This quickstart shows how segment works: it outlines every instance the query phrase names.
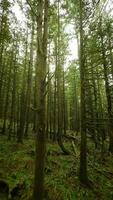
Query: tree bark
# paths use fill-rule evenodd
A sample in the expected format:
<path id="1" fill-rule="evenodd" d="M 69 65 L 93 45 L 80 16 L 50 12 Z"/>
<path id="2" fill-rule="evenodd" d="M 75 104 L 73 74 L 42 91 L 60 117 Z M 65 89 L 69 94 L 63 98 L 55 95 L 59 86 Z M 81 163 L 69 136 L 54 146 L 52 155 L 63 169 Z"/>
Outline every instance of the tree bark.
<path id="1" fill-rule="evenodd" d="M 108 76 L 107 71 L 107 67 L 106 58 L 104 46 L 103 37 L 102 29 L 101 24 L 102 23 L 100 18 L 100 37 L 101 41 L 102 55 L 103 66 L 104 72 L 105 87 L 106 91 L 107 105 L 108 116 L 109 120 L 109 139 L 110 137 L 109 144 L 109 150 L 112 154 L 113 152 L 113 128 L 112 121 L 113 117 L 112 110 L 112 104 L 110 90 Z"/>
<path id="2" fill-rule="evenodd" d="M 81 139 L 80 154 L 80 175 L 79 173 L 80 180 L 83 184 L 87 184 L 88 179 L 87 174 L 87 143 L 86 126 L 86 110 L 85 93 L 85 71 L 84 54 L 84 48 L 83 41 L 84 43 L 83 34 L 83 4 L 82 0 L 80 0 L 79 10 L 80 18 L 80 82 L 81 92 L 80 96 L 81 100 L 80 107 L 81 105 L 80 112 L 81 112 L 80 121 L 81 125 L 80 126 Z"/>
<path id="3" fill-rule="evenodd" d="M 46 107 L 45 94 L 46 68 L 47 45 L 48 27 L 48 0 L 46 0 L 43 2 L 43 0 L 41 0 L 38 2 L 37 11 L 38 15 L 37 18 L 37 41 L 38 45 L 37 52 L 37 58 L 36 77 L 36 93 L 37 113 L 37 118 L 38 118 L 36 130 L 37 134 L 36 139 L 36 150 L 35 169 L 34 190 L 33 193 L 33 200 L 42 200 L 44 196 L 44 172 L 46 149 Z M 44 29 L 42 34 L 43 12 L 43 4 L 44 2 Z"/>

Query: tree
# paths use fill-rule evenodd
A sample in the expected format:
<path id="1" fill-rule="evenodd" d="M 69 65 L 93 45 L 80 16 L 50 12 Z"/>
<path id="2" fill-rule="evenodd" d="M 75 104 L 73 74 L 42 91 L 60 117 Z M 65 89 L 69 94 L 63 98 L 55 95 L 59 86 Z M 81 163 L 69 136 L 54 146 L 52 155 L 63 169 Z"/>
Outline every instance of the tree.
<path id="1" fill-rule="evenodd" d="M 33 195 L 33 199 L 36 200 L 38 199 L 41 200 L 43 199 L 44 189 L 44 166 L 46 151 L 46 104 L 45 100 L 46 84 L 46 65 L 47 49 L 47 45 L 48 25 L 48 0 L 42 1 L 44 0 L 42 0 L 38 2 L 37 9 L 37 46 L 38 44 L 37 53 L 37 57 L 36 76 L 36 94 L 37 116 L 38 118 L 36 130 L 37 134 L 36 139 L 36 151 L 35 170 L 34 188 Z M 43 9 L 44 11 L 44 29 L 42 29 L 43 27 Z M 44 4 L 44 9 L 43 7 Z"/>
<path id="2" fill-rule="evenodd" d="M 80 155 L 80 181 L 85 184 L 87 184 L 88 180 L 87 173 L 87 144 L 86 127 L 86 109 L 85 92 L 85 70 L 84 53 L 84 39 L 83 22 L 83 2 L 84 1 L 80 0 L 79 10 L 80 16 L 80 82 L 81 92 L 80 97 L 81 101 L 80 106 L 80 126 L 81 138 Z"/>

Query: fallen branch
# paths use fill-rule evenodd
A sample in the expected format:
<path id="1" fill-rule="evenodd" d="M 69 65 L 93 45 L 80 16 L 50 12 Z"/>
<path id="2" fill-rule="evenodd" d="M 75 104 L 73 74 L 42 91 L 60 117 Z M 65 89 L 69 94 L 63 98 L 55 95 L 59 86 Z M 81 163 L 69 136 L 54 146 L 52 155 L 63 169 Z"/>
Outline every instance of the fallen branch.
<path id="1" fill-rule="evenodd" d="M 75 137 L 71 135 L 72 136 L 68 135 L 63 135 L 63 137 L 67 139 L 76 141 L 78 144 L 78 139 Z"/>
<path id="2" fill-rule="evenodd" d="M 77 155 L 76 149 L 74 141 L 72 141 L 72 147 L 75 155 Z"/>

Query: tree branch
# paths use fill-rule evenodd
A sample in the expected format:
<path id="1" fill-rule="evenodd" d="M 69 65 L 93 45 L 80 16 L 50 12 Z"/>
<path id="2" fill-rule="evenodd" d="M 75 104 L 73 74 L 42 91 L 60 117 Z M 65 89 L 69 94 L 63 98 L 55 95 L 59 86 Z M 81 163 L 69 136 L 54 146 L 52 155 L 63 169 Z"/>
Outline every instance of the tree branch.
<path id="1" fill-rule="evenodd" d="M 33 15 L 37 17 L 37 16 L 36 12 L 35 12 L 33 7 L 29 1 L 30 0 L 26 0 L 27 4 L 30 6 L 31 10 L 31 11 L 33 14 Z"/>

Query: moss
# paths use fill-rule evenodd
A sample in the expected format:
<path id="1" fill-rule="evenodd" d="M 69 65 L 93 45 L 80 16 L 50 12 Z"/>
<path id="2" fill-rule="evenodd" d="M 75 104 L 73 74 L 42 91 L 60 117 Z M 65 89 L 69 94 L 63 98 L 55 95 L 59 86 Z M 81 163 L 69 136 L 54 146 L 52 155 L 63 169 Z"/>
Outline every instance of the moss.
<path id="1" fill-rule="evenodd" d="M 46 146 L 48 146 L 46 163 L 45 168 L 45 199 L 48 200 L 90 200 L 98 199 L 105 200 L 113 200 L 113 161 L 111 155 L 107 155 L 104 160 L 104 163 L 100 162 L 100 153 L 98 150 L 96 153 L 96 160 L 94 160 L 93 150 L 93 146 L 90 141 L 89 146 L 90 151 L 88 153 L 88 170 L 89 178 L 93 181 L 93 185 L 92 189 L 84 188 L 79 182 L 78 176 L 79 162 L 79 158 L 73 155 L 67 156 L 62 155 L 60 149 L 56 143 L 54 144 L 50 143 Z M 31 200 L 32 196 L 32 192 L 34 175 L 34 140 L 26 140 L 22 145 L 18 145 L 13 141 L 7 141 L 7 137 L 0 137 L 0 177 L 9 184 L 10 192 L 16 186 L 24 182 L 25 186 L 25 189 L 20 200 Z M 70 144 L 66 143 L 66 147 L 70 148 Z"/>

